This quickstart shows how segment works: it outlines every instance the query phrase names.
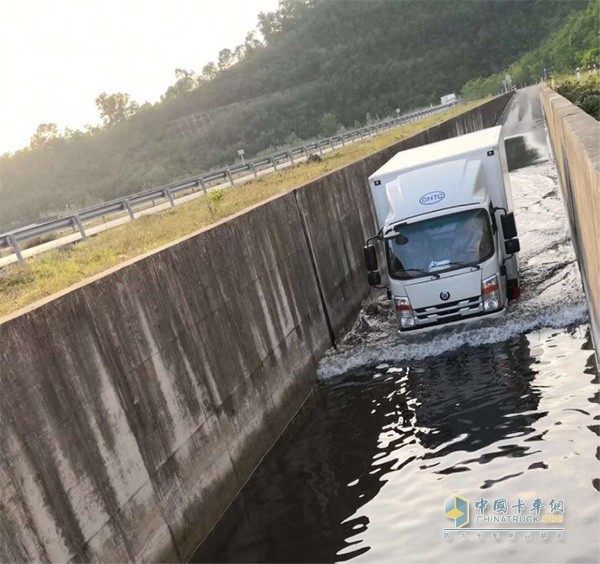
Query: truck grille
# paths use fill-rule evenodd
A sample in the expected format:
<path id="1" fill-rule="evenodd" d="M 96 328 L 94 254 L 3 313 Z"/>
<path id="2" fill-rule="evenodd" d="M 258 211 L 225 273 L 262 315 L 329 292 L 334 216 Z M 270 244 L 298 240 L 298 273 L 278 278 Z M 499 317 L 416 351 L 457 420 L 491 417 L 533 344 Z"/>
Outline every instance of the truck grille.
<path id="1" fill-rule="evenodd" d="M 481 299 L 481 296 L 474 296 L 474 297 L 423 308 L 415 308 L 414 312 L 417 322 L 417 327 L 428 324 L 441 323 L 459 320 L 465 317 L 479 314 L 483 311 Z"/>

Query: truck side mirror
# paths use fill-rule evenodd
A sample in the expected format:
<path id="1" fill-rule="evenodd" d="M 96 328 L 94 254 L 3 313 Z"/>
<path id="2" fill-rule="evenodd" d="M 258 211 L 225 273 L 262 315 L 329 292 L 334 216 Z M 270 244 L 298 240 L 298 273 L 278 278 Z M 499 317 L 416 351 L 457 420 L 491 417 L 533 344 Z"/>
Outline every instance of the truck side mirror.
<path id="1" fill-rule="evenodd" d="M 377 286 L 381 284 L 381 277 L 378 271 L 370 271 L 368 274 L 368 282 L 370 286 Z"/>
<path id="2" fill-rule="evenodd" d="M 511 212 L 501 216 L 501 223 L 502 227 L 503 235 L 506 240 L 515 238 L 517 235 L 517 230 L 514 217 L 514 214 Z"/>
<path id="3" fill-rule="evenodd" d="M 509 240 L 505 241 L 505 249 L 507 254 L 510 255 L 517 253 L 520 251 L 520 243 L 518 238 L 514 238 Z"/>
<path id="4" fill-rule="evenodd" d="M 378 270 L 378 264 L 376 250 L 374 246 L 370 245 L 367 245 L 363 247 L 366 270 L 370 272 Z"/>

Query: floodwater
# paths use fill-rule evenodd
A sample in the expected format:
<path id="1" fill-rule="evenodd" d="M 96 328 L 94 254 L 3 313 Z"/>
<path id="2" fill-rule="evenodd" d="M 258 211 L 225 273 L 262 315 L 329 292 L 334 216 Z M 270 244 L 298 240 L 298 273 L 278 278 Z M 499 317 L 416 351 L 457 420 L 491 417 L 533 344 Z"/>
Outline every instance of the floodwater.
<path id="1" fill-rule="evenodd" d="M 323 359 L 314 393 L 195 555 L 193 561 L 242 562 L 334 562 L 350 560 L 376 562 L 597 562 L 600 555 L 599 449 L 600 419 L 598 380 L 579 275 L 565 219 L 554 167 L 550 161 L 536 88 L 520 91 L 504 117 L 512 187 L 521 242 L 520 267 L 524 293 L 503 319 L 410 337 L 396 335 L 388 301 L 379 295 L 365 306 L 349 336 Z M 469 525 L 457 530 L 455 520 L 445 515 L 445 499 L 457 495 L 469 501 Z M 503 517 L 501 500 L 506 500 L 507 514 L 522 517 L 562 516 L 564 522 L 499 524 L 481 523 L 482 518 Z"/>

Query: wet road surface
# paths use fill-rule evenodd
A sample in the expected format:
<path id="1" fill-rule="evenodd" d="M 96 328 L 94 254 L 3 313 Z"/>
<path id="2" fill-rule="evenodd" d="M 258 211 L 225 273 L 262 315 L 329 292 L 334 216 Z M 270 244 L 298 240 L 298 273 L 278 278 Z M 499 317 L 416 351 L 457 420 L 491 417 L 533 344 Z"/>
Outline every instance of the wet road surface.
<path id="1" fill-rule="evenodd" d="M 397 337 L 388 301 L 380 296 L 364 307 L 353 329 L 337 349 L 326 354 L 314 393 L 196 554 L 193 561 L 246 562 L 331 562 L 351 560 L 377 562 L 598 562 L 600 517 L 598 472 L 600 421 L 598 375 L 591 347 L 580 280 L 565 220 L 554 166 L 550 161 L 536 88 L 519 91 L 503 117 L 516 215 L 523 249 L 519 257 L 523 288 L 523 298 L 513 304 L 507 318 L 414 337 Z M 477 521 L 503 513 L 494 510 L 494 501 L 506 500 L 509 515 L 536 517 L 535 500 L 540 499 L 539 516 L 562 515 L 564 523 L 496 525 Z M 456 494 L 470 501 L 470 525 L 454 532 L 455 521 L 444 515 L 444 500 Z M 481 532 L 474 529 L 495 526 L 502 530 Z M 529 527 L 534 531 L 508 531 L 510 527 Z"/>

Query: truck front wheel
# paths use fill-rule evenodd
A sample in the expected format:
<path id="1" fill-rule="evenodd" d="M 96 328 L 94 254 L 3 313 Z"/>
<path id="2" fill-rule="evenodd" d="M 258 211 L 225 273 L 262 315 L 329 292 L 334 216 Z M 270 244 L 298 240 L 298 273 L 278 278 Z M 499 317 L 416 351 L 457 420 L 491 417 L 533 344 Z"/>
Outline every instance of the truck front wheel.
<path id="1" fill-rule="evenodd" d="M 507 296 L 509 301 L 519 298 L 521 294 L 521 290 L 518 279 L 508 279 L 507 282 Z"/>

